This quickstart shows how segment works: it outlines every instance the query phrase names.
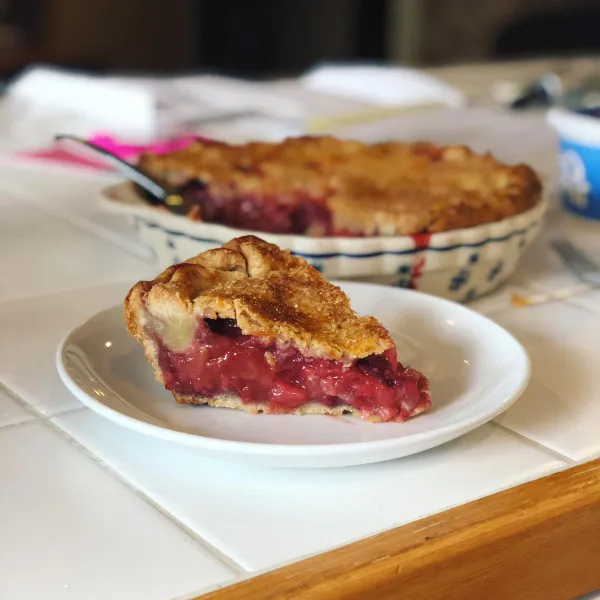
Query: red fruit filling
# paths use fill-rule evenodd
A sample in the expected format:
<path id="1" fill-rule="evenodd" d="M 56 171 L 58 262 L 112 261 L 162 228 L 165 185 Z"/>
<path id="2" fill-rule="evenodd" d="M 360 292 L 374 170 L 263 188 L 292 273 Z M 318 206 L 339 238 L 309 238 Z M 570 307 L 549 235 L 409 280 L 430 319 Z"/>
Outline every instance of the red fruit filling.
<path id="1" fill-rule="evenodd" d="M 380 355 L 372 355 L 348 365 L 333 360 L 306 357 L 295 347 L 281 347 L 252 336 L 243 335 L 233 320 L 220 319 L 214 320 L 200 319 L 192 345 L 184 352 L 173 352 L 159 341 L 159 362 L 166 388 L 183 395 L 195 395 L 209 398 L 226 393 L 235 393 L 246 404 L 257 403 L 266 404 L 270 413 L 287 413 L 308 403 L 315 402 L 332 407 L 347 406 L 358 410 L 363 418 L 374 417 L 383 421 L 402 421 L 427 409 L 430 404 L 429 384 L 425 377 L 413 369 L 403 367 L 397 360 L 395 350 L 391 349 Z"/>
<path id="2" fill-rule="evenodd" d="M 190 182 L 182 188 L 181 193 L 188 207 L 199 206 L 202 221 L 218 223 L 237 228 L 255 231 L 289 234 L 307 234 L 315 237 L 338 236 L 356 236 L 356 234 L 343 230 L 334 230 L 331 211 L 325 204 L 324 199 L 317 199 L 304 192 L 291 193 L 285 202 L 279 202 L 277 198 L 264 195 L 229 195 L 225 197 L 212 193 L 209 187 L 199 182 Z"/>

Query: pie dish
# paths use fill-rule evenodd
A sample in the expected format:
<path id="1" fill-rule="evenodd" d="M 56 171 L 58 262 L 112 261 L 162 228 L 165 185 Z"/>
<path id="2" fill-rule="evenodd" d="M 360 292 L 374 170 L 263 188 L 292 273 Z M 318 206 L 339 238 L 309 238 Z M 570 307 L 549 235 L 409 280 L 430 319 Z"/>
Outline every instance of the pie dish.
<path id="1" fill-rule="evenodd" d="M 372 422 L 402 422 L 427 410 L 430 405 L 429 382 L 421 373 L 398 362 L 395 345 L 387 330 L 373 317 L 358 316 L 351 308 L 347 297 L 340 288 L 328 282 L 304 260 L 254 236 L 244 236 L 167 269 L 152 281 L 140 281 L 130 291 L 125 301 L 125 312 L 128 330 L 141 343 L 159 381 L 163 383 L 179 403 L 243 409 L 248 412 L 341 414 L 350 413 Z"/>
<path id="2" fill-rule="evenodd" d="M 161 269 L 206 250 L 220 246 L 235 237 L 254 234 L 305 259 L 329 279 L 349 279 L 416 289 L 461 302 L 472 300 L 493 291 L 513 273 L 520 258 L 539 231 L 548 204 L 540 195 L 539 181 L 527 166 L 508 167 L 487 156 L 479 156 L 463 147 L 440 148 L 429 144 L 384 144 L 369 146 L 344 141 L 343 148 L 357 148 L 357 153 L 380 152 L 381 164 L 374 160 L 369 162 L 377 176 L 370 184 L 393 181 L 396 165 L 391 166 L 384 153 L 410 156 L 414 169 L 409 173 L 405 167 L 397 168 L 413 181 L 428 185 L 429 192 L 415 190 L 396 206 L 397 211 L 384 217 L 375 210 L 369 220 L 336 218 L 335 227 L 350 228 L 354 237 L 315 237 L 305 234 L 273 233 L 244 230 L 215 222 L 198 220 L 151 205 L 129 181 L 113 185 L 103 191 L 101 202 L 105 209 L 129 219 L 135 228 L 132 232 L 146 249 L 151 249 Z M 172 153 L 163 156 L 147 155 L 141 160 L 144 167 L 182 187 L 191 186 L 190 193 L 206 194 L 193 181 L 199 177 L 208 178 L 193 161 L 192 150 L 182 152 L 191 163 L 187 171 L 174 163 L 176 155 Z M 409 214 L 408 196 L 423 209 Z M 312 144 L 335 145 L 331 138 L 320 138 Z M 309 233 L 317 234 L 319 219 L 311 221 Z M 217 154 L 230 146 L 213 144 L 212 148 Z M 366 235 L 376 227 L 389 235 Z M 303 147 L 306 153 L 313 146 L 306 140 Z M 402 235 L 390 235 L 393 231 L 410 232 Z M 326 219 L 321 222 L 333 227 L 334 222 Z M 444 175 L 437 188 L 438 175 Z M 492 193 L 494 189 L 502 189 L 503 193 Z M 265 228 L 263 221 L 253 224 Z M 384 198 L 386 187 L 381 187 L 381 193 Z M 440 207 L 432 199 L 440 199 Z M 440 190 L 449 191 L 445 197 Z"/>
<path id="3" fill-rule="evenodd" d="M 256 142 L 238 145 L 208 140 L 197 140 L 186 148 L 162 154 L 145 153 L 140 158 L 138 167 L 179 192 L 188 217 L 193 220 L 216 223 L 239 229 L 281 234 L 300 234 L 315 237 L 397 236 L 435 233 L 481 225 L 519 214 L 533 207 L 540 200 L 541 186 L 536 174 L 526 165 L 506 166 L 489 155 L 479 155 L 463 146 L 440 147 L 429 143 L 405 143 L 391 142 L 368 145 L 360 142 L 326 137 L 298 137 L 275 143 Z"/>

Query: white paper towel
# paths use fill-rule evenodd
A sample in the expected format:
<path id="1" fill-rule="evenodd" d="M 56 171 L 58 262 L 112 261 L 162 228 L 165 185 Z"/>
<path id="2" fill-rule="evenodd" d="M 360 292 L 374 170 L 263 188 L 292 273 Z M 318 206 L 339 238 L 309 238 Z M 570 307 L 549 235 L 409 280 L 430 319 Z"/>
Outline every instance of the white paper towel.
<path id="1" fill-rule="evenodd" d="M 123 81 L 106 82 L 103 78 L 65 70 L 40 67 L 32 67 L 19 76 L 7 89 L 6 94 L 8 100 L 13 106 L 21 105 L 24 115 L 48 116 L 53 114 L 72 115 L 79 131 L 62 131 L 66 133 L 81 133 L 81 126 L 94 130 L 104 129 L 136 139 L 151 138 L 156 132 L 156 110 L 154 96 L 150 91 Z"/>
<path id="2" fill-rule="evenodd" d="M 311 70 L 299 80 L 301 85 L 312 91 L 346 97 L 382 106 L 401 106 L 426 103 L 439 103 L 457 107 L 466 104 L 466 97 L 461 91 L 436 78 L 414 69 L 386 66 L 324 65 Z"/>

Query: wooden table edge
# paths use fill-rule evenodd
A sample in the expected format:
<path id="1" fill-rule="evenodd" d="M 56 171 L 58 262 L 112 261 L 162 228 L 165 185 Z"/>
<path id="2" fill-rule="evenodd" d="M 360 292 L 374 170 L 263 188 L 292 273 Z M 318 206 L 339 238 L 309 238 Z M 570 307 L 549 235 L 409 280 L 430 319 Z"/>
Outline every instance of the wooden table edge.
<path id="1" fill-rule="evenodd" d="M 506 600 L 560 600 L 571 599 L 600 588 L 600 460 L 595 460 L 460 506 L 238 583 L 199 597 L 203 600 L 264 600 L 268 598 L 303 600 L 384 600 L 400 598 L 407 600 L 501 599 Z"/>

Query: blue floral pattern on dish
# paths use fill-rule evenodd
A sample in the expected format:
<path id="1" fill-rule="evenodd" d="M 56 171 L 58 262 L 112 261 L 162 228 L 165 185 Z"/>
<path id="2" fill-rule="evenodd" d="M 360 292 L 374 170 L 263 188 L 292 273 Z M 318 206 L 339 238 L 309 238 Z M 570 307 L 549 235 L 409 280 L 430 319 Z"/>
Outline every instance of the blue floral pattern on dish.
<path id="1" fill-rule="evenodd" d="M 173 251 L 171 255 L 171 259 L 174 264 L 177 264 L 181 262 L 178 255 L 176 251 L 176 245 L 172 238 L 171 237 L 167 237 L 166 239 L 166 243 L 167 247 L 173 250 Z"/>
<path id="2" fill-rule="evenodd" d="M 466 269 L 462 269 L 456 276 L 451 279 L 449 289 L 455 292 L 460 290 L 469 280 L 470 272 Z"/>
<path id="3" fill-rule="evenodd" d="M 503 268 L 503 261 L 499 261 L 490 271 L 488 275 L 488 281 L 494 281 L 498 276 L 501 272 Z"/>
<path id="4" fill-rule="evenodd" d="M 397 270 L 397 272 L 400 276 L 396 283 L 397 288 L 398 287 L 406 288 L 410 287 L 412 279 L 412 267 L 409 265 L 401 265 Z"/>
<path id="5" fill-rule="evenodd" d="M 463 302 L 467 303 L 472 301 L 473 300 L 477 297 L 477 291 L 475 287 L 471 288 L 470 288 L 465 297 L 463 301 Z"/>

